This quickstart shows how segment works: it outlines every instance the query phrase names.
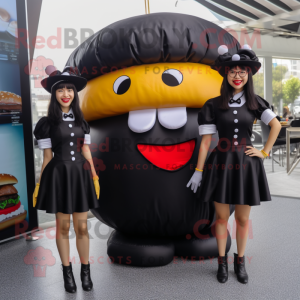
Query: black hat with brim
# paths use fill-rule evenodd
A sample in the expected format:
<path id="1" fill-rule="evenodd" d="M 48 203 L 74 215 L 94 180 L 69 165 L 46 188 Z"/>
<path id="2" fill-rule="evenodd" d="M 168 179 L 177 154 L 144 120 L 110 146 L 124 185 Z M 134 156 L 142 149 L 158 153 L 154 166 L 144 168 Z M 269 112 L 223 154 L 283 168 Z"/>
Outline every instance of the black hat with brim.
<path id="1" fill-rule="evenodd" d="M 77 92 L 82 91 L 80 90 L 84 89 L 87 84 L 87 80 L 84 77 L 80 76 L 80 74 L 78 70 L 74 71 L 74 68 L 70 67 L 65 67 L 63 73 L 62 73 L 58 70 L 53 71 L 49 76 L 50 77 L 44 78 L 41 82 L 41 84 L 44 88 L 46 90 L 50 93 L 52 92 L 52 89 L 55 85 L 61 83 L 59 82 L 64 82 L 73 83 L 76 88 Z M 49 66 L 47 67 L 51 67 L 53 66 Z M 74 74 L 77 73 L 78 75 Z"/>
<path id="2" fill-rule="evenodd" d="M 222 77 L 226 76 L 231 68 L 235 66 L 245 66 L 248 71 L 251 70 L 253 76 L 260 70 L 261 64 L 254 51 L 250 47 L 250 46 L 246 44 L 241 48 L 233 55 L 230 54 L 226 45 L 221 45 L 218 49 L 218 53 L 220 54 L 213 65 L 211 65 L 211 68 L 219 72 Z"/>

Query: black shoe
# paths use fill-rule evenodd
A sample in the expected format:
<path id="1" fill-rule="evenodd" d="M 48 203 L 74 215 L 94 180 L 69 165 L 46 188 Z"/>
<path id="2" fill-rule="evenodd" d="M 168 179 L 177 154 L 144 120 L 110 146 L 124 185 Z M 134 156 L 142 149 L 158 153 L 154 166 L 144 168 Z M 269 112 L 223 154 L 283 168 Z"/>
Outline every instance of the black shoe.
<path id="1" fill-rule="evenodd" d="M 224 256 L 218 256 L 218 267 L 217 278 L 220 283 L 225 283 L 228 279 L 228 267 L 227 254 Z"/>
<path id="2" fill-rule="evenodd" d="M 238 281 L 242 283 L 247 283 L 248 281 L 248 275 L 245 268 L 245 256 L 241 257 L 238 257 L 238 254 L 234 253 L 234 270 L 237 276 Z"/>
<path id="3" fill-rule="evenodd" d="M 72 266 L 71 262 L 68 263 L 71 265 L 67 266 L 61 265 L 62 266 L 64 282 L 64 286 L 66 291 L 70 293 L 75 293 L 77 289 L 77 288 L 73 274 L 72 270 Z"/>
<path id="4" fill-rule="evenodd" d="M 90 265 L 88 261 L 88 264 L 81 264 L 81 276 L 82 286 L 83 290 L 88 291 L 90 291 L 92 289 L 93 285 L 93 283 L 90 276 Z"/>

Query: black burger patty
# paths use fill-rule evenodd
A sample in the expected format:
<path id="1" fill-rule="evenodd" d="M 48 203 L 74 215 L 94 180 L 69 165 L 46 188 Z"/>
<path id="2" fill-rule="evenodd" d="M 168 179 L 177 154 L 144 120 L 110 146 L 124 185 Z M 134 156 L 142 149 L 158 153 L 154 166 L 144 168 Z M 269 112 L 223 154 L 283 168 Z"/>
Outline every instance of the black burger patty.
<path id="1" fill-rule="evenodd" d="M 19 194 L 10 194 L 12 195 L 8 195 L 2 196 L 0 198 L 0 210 L 2 206 L 2 204 L 1 206 L 2 202 L 6 201 L 4 200 L 13 199 L 17 199 L 18 195 Z M 11 207 L 15 205 L 14 203 L 9 203 L 4 207 L 6 208 Z"/>

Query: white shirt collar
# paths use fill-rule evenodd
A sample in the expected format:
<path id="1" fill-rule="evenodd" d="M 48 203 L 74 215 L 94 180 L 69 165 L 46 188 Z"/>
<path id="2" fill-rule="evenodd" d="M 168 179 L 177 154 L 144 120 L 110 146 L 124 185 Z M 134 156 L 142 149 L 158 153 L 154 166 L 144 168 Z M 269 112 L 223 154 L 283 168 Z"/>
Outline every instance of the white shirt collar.
<path id="1" fill-rule="evenodd" d="M 65 114 L 62 110 L 62 120 L 65 121 L 75 121 L 75 116 L 71 107 L 70 106 L 69 112 L 67 114 L 73 113 L 71 114 L 73 114 L 73 118 L 69 118 L 71 117 L 64 118 L 64 114 Z"/>
<path id="2" fill-rule="evenodd" d="M 234 95 L 233 98 L 234 100 L 238 99 L 243 93 L 243 96 L 241 98 L 241 102 L 240 104 L 236 103 L 231 103 L 233 104 L 228 103 L 229 107 L 241 107 L 246 101 L 245 94 L 245 90 L 242 91 Z"/>

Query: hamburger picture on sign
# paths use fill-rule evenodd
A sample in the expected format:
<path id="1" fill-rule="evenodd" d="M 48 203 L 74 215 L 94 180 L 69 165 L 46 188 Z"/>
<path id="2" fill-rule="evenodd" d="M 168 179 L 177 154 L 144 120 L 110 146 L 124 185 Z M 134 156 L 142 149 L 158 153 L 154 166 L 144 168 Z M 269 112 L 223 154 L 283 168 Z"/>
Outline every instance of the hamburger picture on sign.
<path id="1" fill-rule="evenodd" d="M 0 91 L 0 115 L 3 114 L 10 114 L 21 113 L 22 111 L 22 97 L 14 93 L 5 91 Z"/>
<path id="2" fill-rule="evenodd" d="M 0 173 L 0 231 L 11 226 L 15 226 L 18 223 L 22 222 L 26 218 L 27 212 L 22 204 L 21 205 L 20 197 L 17 190 L 14 185 L 18 182 L 17 178 L 13 175 Z"/>

